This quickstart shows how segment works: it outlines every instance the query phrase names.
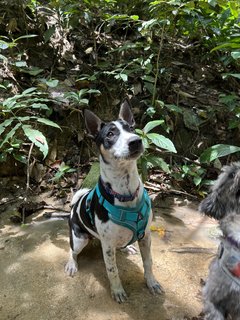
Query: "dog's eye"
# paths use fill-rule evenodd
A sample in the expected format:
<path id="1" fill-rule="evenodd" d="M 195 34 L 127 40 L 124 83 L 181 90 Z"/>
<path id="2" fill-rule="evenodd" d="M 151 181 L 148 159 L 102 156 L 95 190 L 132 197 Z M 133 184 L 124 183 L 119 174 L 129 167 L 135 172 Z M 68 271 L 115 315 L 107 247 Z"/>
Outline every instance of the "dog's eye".
<path id="1" fill-rule="evenodd" d="M 109 131 L 107 135 L 108 138 L 110 138 L 114 135 L 113 132 Z"/>

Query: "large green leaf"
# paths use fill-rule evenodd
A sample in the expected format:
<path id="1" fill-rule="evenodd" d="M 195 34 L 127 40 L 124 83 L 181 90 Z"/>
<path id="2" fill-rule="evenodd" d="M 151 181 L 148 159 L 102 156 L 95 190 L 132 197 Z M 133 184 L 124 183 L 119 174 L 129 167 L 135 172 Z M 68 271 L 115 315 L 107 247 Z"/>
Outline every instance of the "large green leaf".
<path id="1" fill-rule="evenodd" d="M 24 132 L 28 139 L 34 143 L 40 150 L 43 154 L 45 159 L 48 153 L 48 145 L 45 136 L 38 130 L 34 129 L 29 125 L 23 125 L 22 128 Z"/>
<path id="2" fill-rule="evenodd" d="M 171 152 L 177 153 L 177 152 L 174 145 L 171 140 L 159 134 L 155 133 L 149 133 L 147 136 L 151 141 L 154 144 L 158 147 L 165 149 Z"/>
<path id="3" fill-rule="evenodd" d="M 151 121 L 146 124 L 143 130 L 146 134 L 147 133 L 157 126 L 158 126 L 164 123 L 164 120 L 153 120 L 155 121 Z"/>
<path id="4" fill-rule="evenodd" d="M 37 118 L 37 121 L 46 125 L 51 126 L 56 128 L 61 129 L 59 125 L 52 121 L 48 119 L 44 118 Z"/>
<path id="5" fill-rule="evenodd" d="M 233 153 L 238 152 L 240 151 L 240 147 L 235 146 L 231 145 L 221 144 L 217 144 L 219 145 L 215 145 L 205 150 L 200 156 L 200 162 L 203 163 L 208 163 L 216 159 L 221 157 L 226 156 Z"/>

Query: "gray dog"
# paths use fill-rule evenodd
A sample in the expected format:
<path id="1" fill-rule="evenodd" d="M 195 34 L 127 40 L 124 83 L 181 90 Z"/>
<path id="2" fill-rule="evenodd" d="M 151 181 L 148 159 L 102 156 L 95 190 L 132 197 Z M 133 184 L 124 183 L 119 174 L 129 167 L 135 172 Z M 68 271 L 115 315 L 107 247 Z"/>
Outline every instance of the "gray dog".
<path id="1" fill-rule="evenodd" d="M 211 190 L 211 193 L 200 203 L 199 210 L 209 216 L 219 220 L 221 229 L 223 234 L 218 250 L 217 256 L 210 265 L 209 275 L 203 290 L 204 308 L 205 320 L 223 320 L 225 319 L 240 320 L 240 162 L 224 167 L 222 171 Z"/>

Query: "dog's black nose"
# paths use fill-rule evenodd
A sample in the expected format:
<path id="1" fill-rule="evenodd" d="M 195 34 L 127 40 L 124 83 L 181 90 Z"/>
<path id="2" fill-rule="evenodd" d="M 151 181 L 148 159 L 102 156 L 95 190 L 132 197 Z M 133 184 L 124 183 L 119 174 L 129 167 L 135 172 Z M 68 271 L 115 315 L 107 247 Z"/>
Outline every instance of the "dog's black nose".
<path id="1" fill-rule="evenodd" d="M 142 143 L 142 139 L 139 137 L 133 137 L 129 139 L 128 144 L 130 153 L 133 153 L 137 151 L 141 151 L 143 147 Z"/>

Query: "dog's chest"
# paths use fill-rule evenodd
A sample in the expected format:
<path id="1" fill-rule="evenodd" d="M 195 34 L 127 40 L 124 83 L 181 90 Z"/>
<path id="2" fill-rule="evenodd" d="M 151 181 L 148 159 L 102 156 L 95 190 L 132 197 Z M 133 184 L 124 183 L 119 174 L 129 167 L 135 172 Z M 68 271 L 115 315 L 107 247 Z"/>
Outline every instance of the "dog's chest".
<path id="1" fill-rule="evenodd" d="M 97 231 L 102 241 L 106 242 L 118 248 L 122 248 L 124 247 L 131 241 L 132 237 L 132 231 L 122 226 L 116 224 L 110 220 L 105 223 L 104 223 L 96 217 L 95 223 Z"/>

